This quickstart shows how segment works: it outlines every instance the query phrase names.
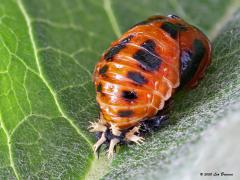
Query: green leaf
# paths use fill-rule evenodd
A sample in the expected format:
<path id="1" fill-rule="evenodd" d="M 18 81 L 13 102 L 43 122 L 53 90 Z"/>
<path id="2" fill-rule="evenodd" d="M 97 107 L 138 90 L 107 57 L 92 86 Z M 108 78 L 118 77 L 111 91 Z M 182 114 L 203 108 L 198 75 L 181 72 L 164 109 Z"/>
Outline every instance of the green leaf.
<path id="1" fill-rule="evenodd" d="M 133 0 L 129 1 L 109 0 L 0 0 L 0 158 L 0 179 L 74 179 L 93 178 L 98 179 L 108 173 L 104 178 L 109 179 L 125 179 L 139 176 L 143 173 L 146 178 L 153 178 L 171 168 L 170 157 L 179 153 L 179 148 L 198 138 L 212 124 L 226 118 L 225 113 L 239 98 L 239 27 L 239 14 L 235 15 L 214 41 L 214 54 L 213 63 L 199 87 L 191 92 L 187 93 L 182 92 L 175 99 L 175 107 L 171 115 L 171 122 L 167 127 L 163 127 L 160 131 L 146 137 L 146 143 L 141 147 L 135 145 L 125 149 L 111 162 L 106 160 L 104 155 L 98 160 L 93 154 L 92 145 L 95 141 L 94 135 L 87 131 L 88 121 L 95 121 L 98 116 L 98 110 L 96 105 L 94 88 L 91 79 L 93 69 L 102 52 L 107 48 L 112 41 L 134 24 L 154 14 L 177 14 L 185 19 L 198 26 L 212 37 L 216 35 L 235 9 L 234 1 L 218 0 L 214 1 L 166 0 L 161 1 L 155 0 Z"/>

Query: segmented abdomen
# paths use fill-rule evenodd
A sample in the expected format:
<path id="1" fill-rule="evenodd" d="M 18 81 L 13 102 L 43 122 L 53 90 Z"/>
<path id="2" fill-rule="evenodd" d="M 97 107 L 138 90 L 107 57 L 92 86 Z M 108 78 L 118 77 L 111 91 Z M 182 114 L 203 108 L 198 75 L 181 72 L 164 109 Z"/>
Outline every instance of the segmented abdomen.
<path id="1" fill-rule="evenodd" d="M 106 121 L 114 123 L 121 129 L 131 127 L 141 120 L 143 120 L 153 116 L 164 107 L 164 103 L 172 94 L 172 89 L 179 87 L 180 77 L 180 64 L 179 60 L 180 52 L 178 37 L 170 32 L 164 27 L 164 23 L 160 22 L 136 26 L 123 35 L 119 40 L 114 42 L 101 58 L 95 69 L 94 79 L 97 92 L 97 102 L 98 102 L 103 116 Z"/>

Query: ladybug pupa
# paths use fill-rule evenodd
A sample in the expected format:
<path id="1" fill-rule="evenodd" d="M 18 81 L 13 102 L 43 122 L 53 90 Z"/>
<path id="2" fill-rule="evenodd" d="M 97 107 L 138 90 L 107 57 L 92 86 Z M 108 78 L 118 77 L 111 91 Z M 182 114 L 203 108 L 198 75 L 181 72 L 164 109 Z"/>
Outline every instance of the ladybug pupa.
<path id="1" fill-rule="evenodd" d="M 176 15 L 169 15 L 167 16 L 154 16 L 132 27 L 117 40 L 113 42 L 100 59 L 95 68 L 94 75 L 94 81 L 96 89 L 96 99 L 100 109 L 100 117 L 98 122 L 92 122 L 89 128 L 91 132 L 96 132 L 98 140 L 94 146 L 94 151 L 98 153 L 102 144 L 107 144 L 109 157 L 113 156 L 114 151 L 116 144 L 124 144 L 130 142 L 141 143 L 144 139 L 141 135 L 153 129 L 157 129 L 168 117 L 167 113 L 168 103 L 171 97 L 180 89 L 185 88 L 190 89 L 196 86 L 198 82 L 203 76 L 206 69 L 209 66 L 211 58 L 211 45 L 207 37 L 197 28 L 189 24 Z"/>

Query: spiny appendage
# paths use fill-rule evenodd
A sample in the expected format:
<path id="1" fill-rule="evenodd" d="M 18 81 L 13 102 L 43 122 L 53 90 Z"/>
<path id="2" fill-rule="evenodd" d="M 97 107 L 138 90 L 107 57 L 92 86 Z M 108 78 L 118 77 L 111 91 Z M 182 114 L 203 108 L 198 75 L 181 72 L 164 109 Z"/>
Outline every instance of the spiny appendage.
<path id="1" fill-rule="evenodd" d="M 94 145 L 93 147 L 95 154 L 104 142 L 105 144 L 105 141 L 108 139 L 105 137 L 105 133 L 107 129 L 107 128 L 106 124 L 100 120 L 97 122 L 90 122 L 90 126 L 88 128 L 90 132 L 99 132 L 101 133 L 101 137 L 98 140 Z"/>
<path id="2" fill-rule="evenodd" d="M 121 131 L 116 125 L 116 124 L 111 123 L 109 124 L 103 123 L 100 119 L 99 122 L 96 122 L 92 123 L 92 121 L 90 127 L 89 125 L 90 132 L 95 132 L 100 133 L 100 137 L 93 147 L 95 153 L 99 153 L 99 150 L 102 144 L 106 143 L 109 147 L 108 152 L 108 158 L 109 158 L 113 157 L 114 151 L 117 144 L 124 144 L 128 142 L 134 142 L 138 144 L 141 144 L 143 141 L 145 139 L 139 136 L 138 137 L 140 126 L 136 126 L 133 128 L 125 131 Z"/>
<path id="3" fill-rule="evenodd" d="M 127 141 L 131 141 L 134 142 L 139 145 L 143 142 L 144 138 L 134 134 L 139 134 L 140 132 L 139 133 L 140 126 L 137 126 L 135 127 L 128 132 L 126 133 L 125 138 Z"/>
<path id="4" fill-rule="evenodd" d="M 89 128 L 88 128 L 90 132 L 105 132 L 107 128 L 105 124 L 106 123 L 104 123 L 101 121 L 97 122 L 90 122 L 90 124 Z"/>

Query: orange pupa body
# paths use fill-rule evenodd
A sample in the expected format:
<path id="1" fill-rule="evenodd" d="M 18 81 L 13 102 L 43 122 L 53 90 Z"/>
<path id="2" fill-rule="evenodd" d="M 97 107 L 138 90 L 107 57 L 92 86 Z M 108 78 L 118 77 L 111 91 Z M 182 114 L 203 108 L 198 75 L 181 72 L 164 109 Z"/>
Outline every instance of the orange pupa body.
<path id="1" fill-rule="evenodd" d="M 120 130 L 122 130 L 136 126 L 142 121 L 146 121 L 155 115 L 164 108 L 165 103 L 180 87 L 191 88 L 197 85 L 198 81 L 203 77 L 204 72 L 210 63 L 211 51 L 211 46 L 207 37 L 197 28 L 187 23 L 179 17 L 172 15 L 166 16 L 155 16 L 134 26 L 120 37 L 120 38 L 112 43 L 110 47 L 103 55 L 95 68 L 94 77 L 94 81 L 97 93 L 96 98 L 101 110 L 101 120 L 107 124 L 114 124 Z"/>

